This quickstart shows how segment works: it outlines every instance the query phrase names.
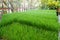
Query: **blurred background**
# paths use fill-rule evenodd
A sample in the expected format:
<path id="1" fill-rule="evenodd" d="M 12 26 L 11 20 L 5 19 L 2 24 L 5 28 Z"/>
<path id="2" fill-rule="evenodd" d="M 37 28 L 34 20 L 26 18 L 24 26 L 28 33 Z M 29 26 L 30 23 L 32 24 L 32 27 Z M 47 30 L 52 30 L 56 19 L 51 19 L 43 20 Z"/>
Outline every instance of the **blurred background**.
<path id="1" fill-rule="evenodd" d="M 8 12 L 6 13 L 16 12 L 20 12 L 21 10 L 21 12 L 29 10 L 41 9 L 39 10 L 43 9 L 44 10 L 55 10 L 59 4 L 60 2 L 60 0 L 0 0 L 0 12 L 1 10 L 5 12 L 5 13 Z"/>

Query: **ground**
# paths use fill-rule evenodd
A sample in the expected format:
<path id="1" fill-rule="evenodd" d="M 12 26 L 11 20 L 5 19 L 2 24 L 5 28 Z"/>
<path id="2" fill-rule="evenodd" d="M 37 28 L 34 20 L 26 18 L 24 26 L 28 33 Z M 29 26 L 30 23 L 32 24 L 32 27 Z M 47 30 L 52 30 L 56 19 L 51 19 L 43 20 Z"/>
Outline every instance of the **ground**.
<path id="1" fill-rule="evenodd" d="M 0 24 L 0 38 L 6 40 L 57 40 L 58 38 L 58 30 L 60 27 L 59 22 L 58 24 L 57 17 L 55 11 L 56 10 L 33 10 L 35 11 L 31 10 L 31 11 L 16 13 L 18 12 L 15 13 L 9 14 L 4 14 L 2 18 L 2 20 Z"/>

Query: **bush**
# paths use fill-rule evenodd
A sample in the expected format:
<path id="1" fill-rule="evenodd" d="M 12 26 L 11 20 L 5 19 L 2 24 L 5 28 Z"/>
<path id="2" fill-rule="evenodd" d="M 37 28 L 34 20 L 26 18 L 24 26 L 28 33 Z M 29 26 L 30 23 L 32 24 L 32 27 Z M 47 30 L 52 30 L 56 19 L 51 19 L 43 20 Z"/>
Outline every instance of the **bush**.
<path id="1" fill-rule="evenodd" d="M 59 1 L 55 1 L 51 0 L 52 1 L 48 1 L 47 5 L 49 9 L 56 9 L 58 6 L 59 5 Z"/>

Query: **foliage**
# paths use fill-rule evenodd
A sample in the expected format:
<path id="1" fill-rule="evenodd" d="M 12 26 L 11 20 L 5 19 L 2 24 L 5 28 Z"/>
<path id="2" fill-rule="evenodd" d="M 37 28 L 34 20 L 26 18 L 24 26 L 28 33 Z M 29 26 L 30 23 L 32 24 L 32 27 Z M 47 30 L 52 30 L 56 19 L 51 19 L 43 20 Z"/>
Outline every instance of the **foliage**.
<path id="1" fill-rule="evenodd" d="M 42 7 L 41 5 L 42 10 L 43 9 L 46 9 L 47 7 L 47 3 L 46 5 L 47 1 L 48 0 L 42 0 L 38 2 L 41 2 Z"/>
<path id="2" fill-rule="evenodd" d="M 50 9 L 54 9 L 58 7 L 59 3 L 59 1 L 57 1 L 49 0 L 47 4 Z"/>
<path id="3" fill-rule="evenodd" d="M 59 6 L 60 2 L 59 0 L 55 1 L 57 0 L 41 0 L 42 8 L 53 9 L 57 8 Z"/>

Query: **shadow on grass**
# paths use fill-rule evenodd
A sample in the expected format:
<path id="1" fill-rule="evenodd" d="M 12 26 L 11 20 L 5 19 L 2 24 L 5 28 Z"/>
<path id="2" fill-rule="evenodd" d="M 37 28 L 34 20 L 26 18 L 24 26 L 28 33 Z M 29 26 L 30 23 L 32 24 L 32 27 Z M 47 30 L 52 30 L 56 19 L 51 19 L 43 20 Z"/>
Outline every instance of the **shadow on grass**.
<path id="1" fill-rule="evenodd" d="M 29 21 L 23 20 L 19 20 L 19 21 L 15 19 L 11 21 L 4 24 L 1 24 L 0 27 L 6 26 L 12 24 L 13 23 L 17 23 L 17 22 L 24 25 L 32 26 L 40 29 L 40 28 L 51 31 L 57 31 L 55 32 L 59 31 L 57 30 L 53 28 L 53 30 L 50 26 L 49 28 L 48 26 L 41 23 L 42 24 L 33 23 Z"/>

